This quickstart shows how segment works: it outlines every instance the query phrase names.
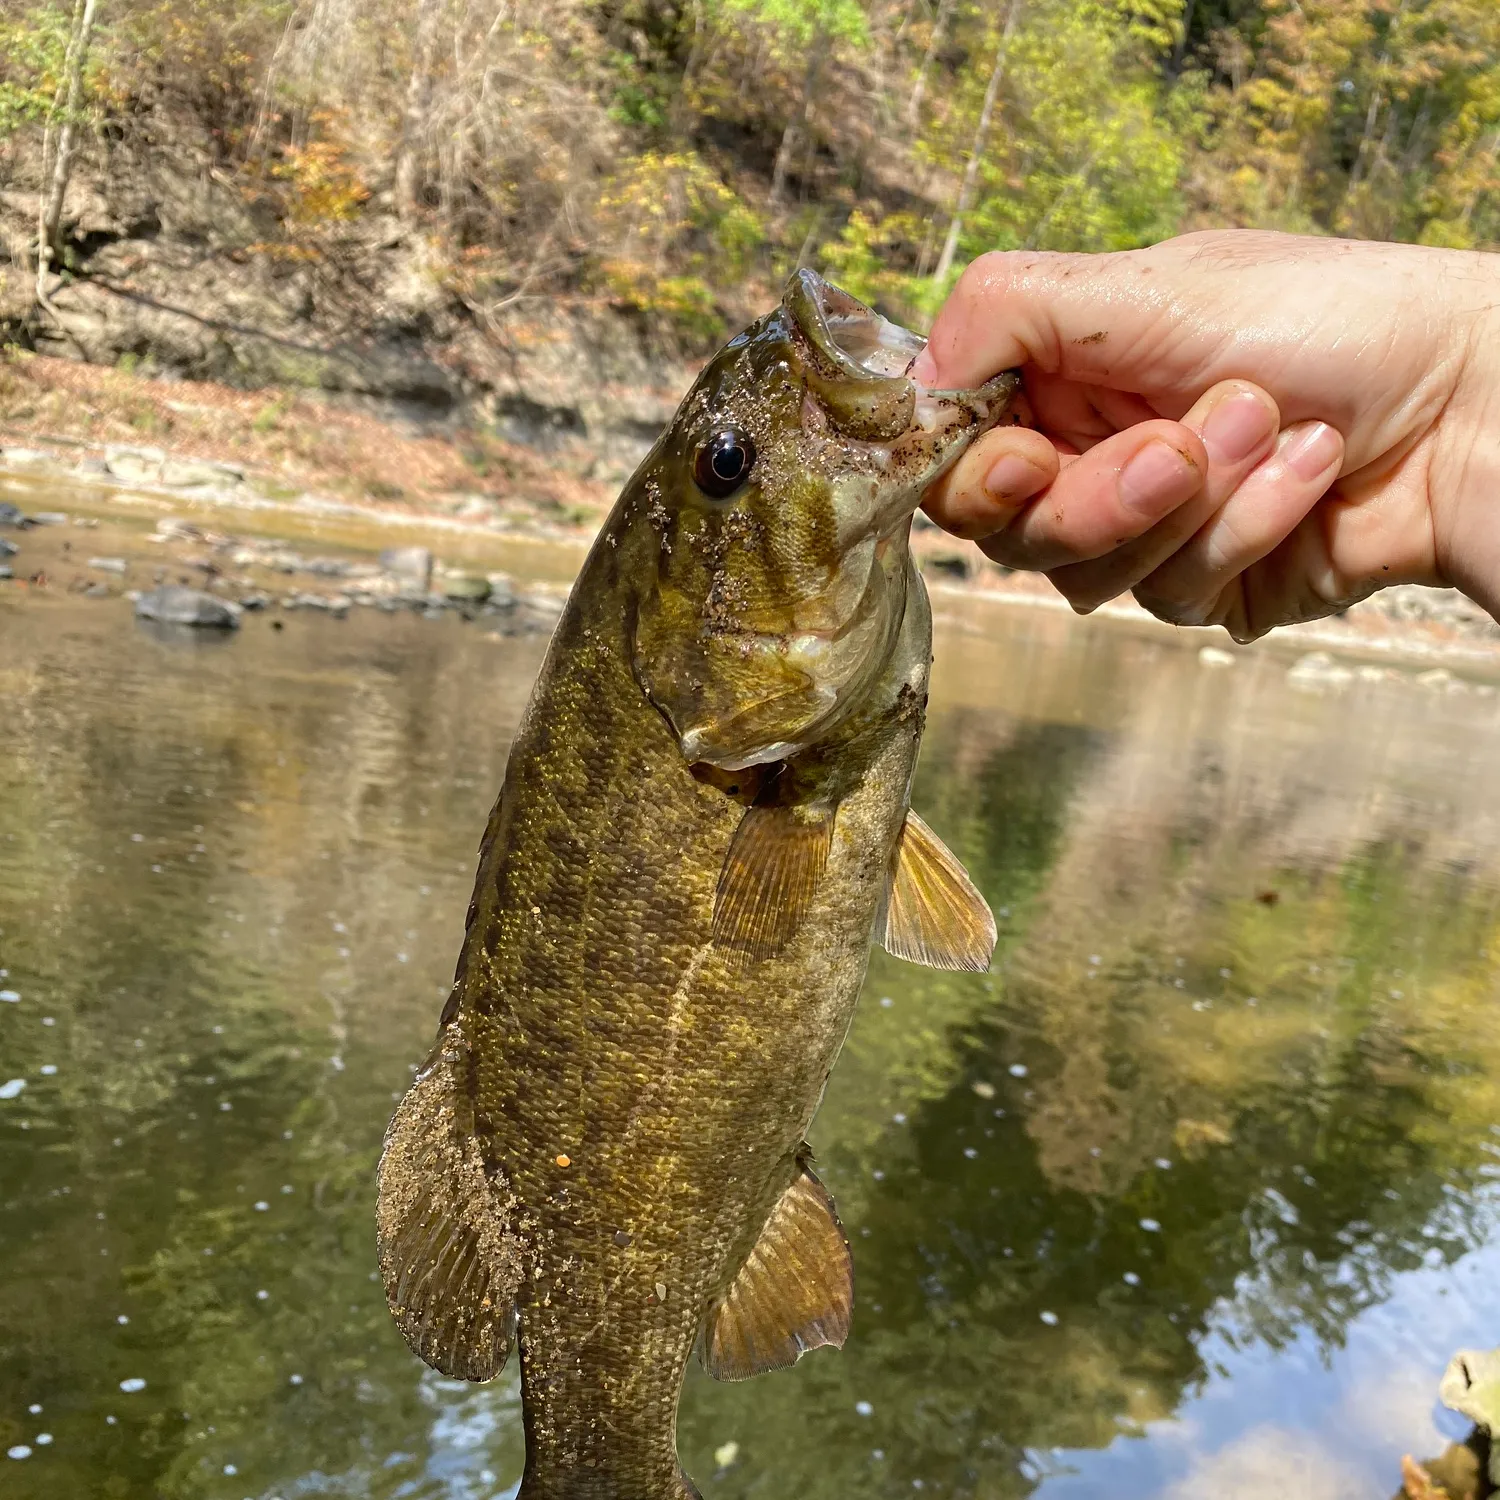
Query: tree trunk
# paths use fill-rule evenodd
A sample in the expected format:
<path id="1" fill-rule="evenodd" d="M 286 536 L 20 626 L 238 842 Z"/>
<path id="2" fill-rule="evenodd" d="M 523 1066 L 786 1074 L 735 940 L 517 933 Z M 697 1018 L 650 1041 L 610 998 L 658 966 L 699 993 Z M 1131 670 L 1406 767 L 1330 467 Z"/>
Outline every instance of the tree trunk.
<path id="1" fill-rule="evenodd" d="M 947 278 L 956 255 L 964 217 L 971 205 L 1005 67 L 1009 46 L 1024 0 L 1012 0 L 996 51 L 995 58 L 956 204 L 934 275 L 934 280 L 940 282 Z"/>
<path id="2" fill-rule="evenodd" d="M 1168 74 L 1173 78 L 1180 77 L 1197 0 L 1186 0 L 1181 23 L 1182 31 L 1174 47 Z"/>
<path id="3" fill-rule="evenodd" d="M 938 6 L 929 40 L 916 76 L 907 109 L 907 117 L 911 128 L 916 129 L 919 123 L 921 106 L 925 93 L 927 77 L 944 39 L 953 8 L 954 0 L 939 0 Z"/>
<path id="4" fill-rule="evenodd" d="M 401 130 L 394 170 L 393 198 L 397 215 L 402 223 L 410 225 L 418 216 L 424 187 L 423 158 L 425 129 L 431 101 L 437 30 L 437 13 L 442 0 L 418 0 L 416 56 L 408 83 Z"/>
<path id="5" fill-rule="evenodd" d="M 55 156 L 47 172 L 45 145 L 43 169 L 44 184 L 39 207 L 37 289 L 38 300 L 46 302 L 45 280 L 51 263 L 60 253 L 59 235 L 63 208 L 76 148 L 77 123 L 82 101 L 82 80 L 97 10 L 97 0 L 80 0 L 75 10 L 68 48 L 65 55 L 63 116 L 58 132 Z"/>
<path id="6" fill-rule="evenodd" d="M 692 88 L 702 64 L 708 29 L 702 0 L 693 0 L 690 8 L 692 19 L 692 36 L 687 56 L 672 105 L 670 123 L 673 135 L 679 138 L 688 136 L 692 113 L 690 104 Z"/>
<path id="7" fill-rule="evenodd" d="M 774 164 L 771 191 L 771 203 L 780 206 L 784 197 L 786 182 L 797 145 L 805 131 L 810 117 L 812 101 L 829 41 L 820 31 L 811 42 L 808 62 L 804 77 L 800 108 L 786 125 Z"/>

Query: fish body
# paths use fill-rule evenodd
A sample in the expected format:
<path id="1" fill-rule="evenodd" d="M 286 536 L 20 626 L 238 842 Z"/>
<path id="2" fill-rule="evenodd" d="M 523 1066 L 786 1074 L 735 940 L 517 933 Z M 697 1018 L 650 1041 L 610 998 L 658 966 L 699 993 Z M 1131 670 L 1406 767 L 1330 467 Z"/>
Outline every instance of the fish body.
<path id="1" fill-rule="evenodd" d="M 984 967 L 995 938 L 992 919 L 952 858 L 907 809 L 927 693 L 931 616 L 906 541 L 919 494 L 977 433 L 1005 415 L 1013 377 L 974 393 L 923 394 L 903 374 L 921 343 L 803 271 L 777 310 L 730 343 L 709 366 L 608 517 L 565 608 L 519 731 L 487 833 L 457 975 L 434 1048 L 393 1118 L 382 1157 L 378 1230 L 383 1277 L 398 1325 L 419 1355 L 450 1376 L 492 1379 L 518 1344 L 528 1450 L 522 1500 L 676 1500 L 697 1494 L 677 1463 L 674 1420 L 685 1366 L 696 1345 L 712 1374 L 732 1379 L 791 1364 L 808 1348 L 844 1342 L 852 1305 L 852 1263 L 832 1202 L 810 1168 L 806 1133 L 849 1025 L 878 924 L 893 952 L 954 967 Z"/>

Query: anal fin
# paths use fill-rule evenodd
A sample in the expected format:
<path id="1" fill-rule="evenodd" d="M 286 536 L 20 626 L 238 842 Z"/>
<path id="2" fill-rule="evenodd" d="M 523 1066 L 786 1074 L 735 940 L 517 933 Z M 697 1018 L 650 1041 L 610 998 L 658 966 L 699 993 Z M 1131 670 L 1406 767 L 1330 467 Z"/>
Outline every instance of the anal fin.
<path id="1" fill-rule="evenodd" d="M 827 862 L 832 838 L 833 814 L 795 806 L 751 806 L 742 817 L 728 849 L 716 892 L 712 934 L 718 946 L 739 949 L 757 958 L 770 957 L 780 950 L 801 925 L 813 900 Z"/>
<path id="2" fill-rule="evenodd" d="M 979 972 L 988 970 L 998 933 L 990 908 L 957 859 L 915 812 L 909 811 L 900 837 L 887 900 L 883 946 L 896 957 L 938 969 Z"/>
<path id="3" fill-rule="evenodd" d="M 737 1380 L 792 1365 L 805 1351 L 827 1345 L 842 1347 L 850 1327 L 853 1298 L 853 1270 L 850 1250 L 828 1191 L 805 1165 L 799 1165 L 798 1175 L 782 1195 L 730 1289 L 709 1319 L 703 1343 L 703 1362 L 709 1373 L 719 1380 Z"/>
<path id="4" fill-rule="evenodd" d="M 386 1135 L 378 1172 L 377 1230 L 380 1267 L 391 1312 L 407 1343 L 425 1362 L 452 1378 L 483 1382 L 497 1376 L 505 1364 L 513 1337 L 523 1259 L 513 1225 L 515 1205 L 502 1184 L 487 1171 L 466 1110 L 461 1105 L 457 1079 L 463 1051 L 445 1037 L 397 1108 Z"/>

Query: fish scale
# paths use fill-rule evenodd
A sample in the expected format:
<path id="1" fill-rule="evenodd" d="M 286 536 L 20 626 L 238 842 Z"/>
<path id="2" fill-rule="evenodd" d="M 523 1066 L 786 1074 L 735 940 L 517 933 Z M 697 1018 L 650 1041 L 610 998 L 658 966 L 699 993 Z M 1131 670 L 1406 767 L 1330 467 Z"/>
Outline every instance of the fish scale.
<path id="1" fill-rule="evenodd" d="M 913 430 L 914 397 L 904 376 L 870 376 L 833 338 L 827 315 L 876 317 L 804 271 L 780 308 L 719 354 L 616 504 L 573 589 L 510 754 L 505 782 L 485 835 L 469 926 L 437 1044 L 391 1124 L 380 1172 L 380 1265 L 399 1327 L 423 1359 L 465 1379 L 493 1378 L 518 1344 L 528 1454 L 521 1500 L 677 1500 L 696 1493 L 676 1460 L 675 1417 L 686 1363 L 700 1343 L 711 1374 L 735 1379 L 793 1363 L 807 1349 L 844 1342 L 853 1301 L 850 1253 L 831 1201 L 810 1168 L 805 1136 L 851 1020 L 873 934 L 955 968 L 987 964 L 995 929 L 981 898 L 907 807 L 926 698 L 931 616 L 905 541 L 920 490 L 1003 412 L 1015 381 L 937 398 L 935 428 Z M 726 430 L 747 474 L 725 496 L 696 485 L 732 483 L 695 465 L 704 444 Z M 843 449 L 834 441 L 844 388 L 858 388 Z M 825 634 L 798 627 L 812 605 L 835 616 Z"/>

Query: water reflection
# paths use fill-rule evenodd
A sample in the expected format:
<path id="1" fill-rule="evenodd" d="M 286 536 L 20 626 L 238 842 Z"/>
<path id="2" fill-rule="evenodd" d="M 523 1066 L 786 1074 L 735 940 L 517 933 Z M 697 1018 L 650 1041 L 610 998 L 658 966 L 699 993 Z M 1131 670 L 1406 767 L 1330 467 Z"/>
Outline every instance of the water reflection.
<path id="1" fill-rule="evenodd" d="M 1172 645 L 1041 615 L 998 613 L 945 623 L 917 805 L 962 856 L 1000 915 L 1001 951 L 990 976 L 929 975 L 880 957 L 813 1139 L 856 1246 L 859 1308 L 851 1347 L 741 1387 L 691 1381 L 682 1416 L 684 1455 L 708 1496 L 1280 1495 L 1298 1463 L 1324 1495 L 1390 1493 L 1402 1450 L 1441 1447 L 1428 1417 L 1437 1376 L 1454 1346 L 1500 1342 L 1500 1093 L 1500 758 L 1493 700 L 1373 683 L 1338 701 L 1296 696 L 1266 651 L 1219 675 Z M 221 650 L 185 650 L 131 629 L 115 606 L 51 599 L 0 609 L 0 969 L 0 1094 L 0 1224 L 0 1453 L 6 1495 L 484 1497 L 511 1492 L 523 1456 L 513 1384 L 475 1391 L 423 1372 L 390 1327 L 373 1273 L 371 1169 L 386 1116 L 432 1029 L 457 948 L 479 834 L 541 647 L 405 617 L 253 621 Z"/>

